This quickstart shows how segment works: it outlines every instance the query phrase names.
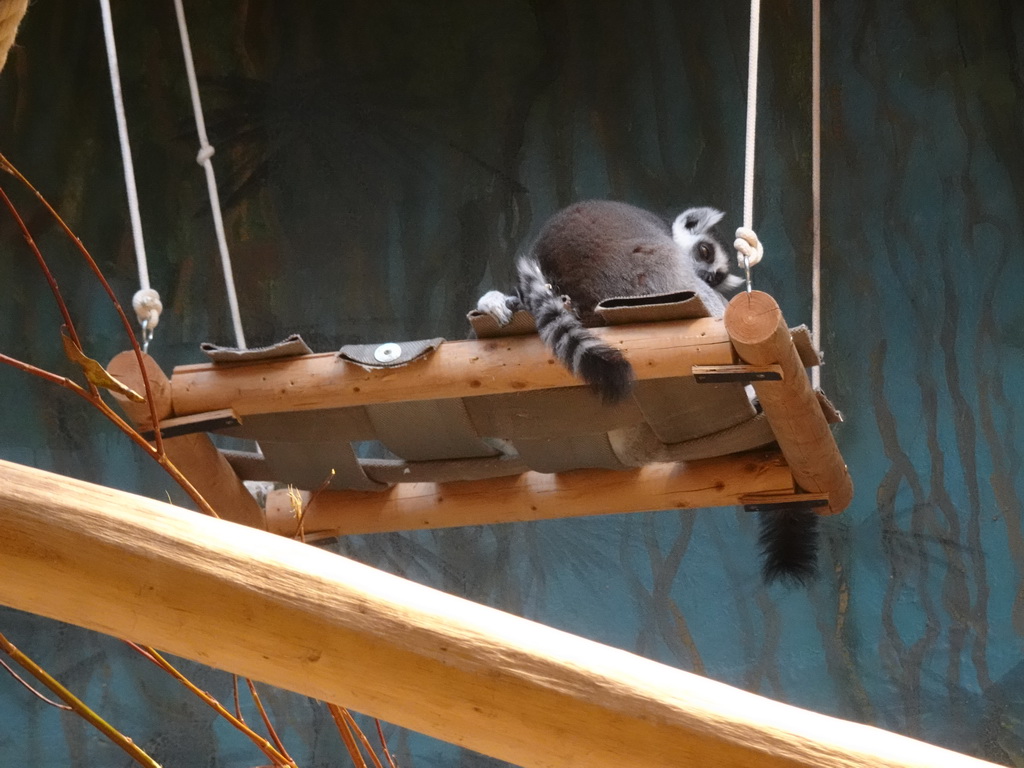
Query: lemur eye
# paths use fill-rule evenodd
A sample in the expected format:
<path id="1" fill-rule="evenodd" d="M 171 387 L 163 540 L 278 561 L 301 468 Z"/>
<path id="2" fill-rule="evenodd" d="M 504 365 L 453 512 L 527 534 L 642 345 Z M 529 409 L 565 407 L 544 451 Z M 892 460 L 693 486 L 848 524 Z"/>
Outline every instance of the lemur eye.
<path id="1" fill-rule="evenodd" d="M 711 244 L 705 241 L 698 243 L 697 248 L 698 257 L 704 262 L 709 264 L 713 262 L 714 258 L 714 249 Z"/>

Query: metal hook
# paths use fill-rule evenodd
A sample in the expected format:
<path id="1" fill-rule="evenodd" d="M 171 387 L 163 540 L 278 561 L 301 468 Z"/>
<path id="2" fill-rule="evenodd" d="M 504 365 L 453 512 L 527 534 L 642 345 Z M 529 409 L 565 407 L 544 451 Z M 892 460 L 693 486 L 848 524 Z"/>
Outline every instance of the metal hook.
<path id="1" fill-rule="evenodd" d="M 752 293 L 752 288 L 751 267 L 749 261 L 749 257 L 744 254 L 743 257 L 743 264 L 745 272 L 746 288 L 747 293 Z"/>
<path id="2" fill-rule="evenodd" d="M 148 354 L 148 347 L 154 336 L 154 331 L 149 328 L 149 320 L 148 319 L 141 321 L 142 335 L 142 350 L 144 354 Z"/>

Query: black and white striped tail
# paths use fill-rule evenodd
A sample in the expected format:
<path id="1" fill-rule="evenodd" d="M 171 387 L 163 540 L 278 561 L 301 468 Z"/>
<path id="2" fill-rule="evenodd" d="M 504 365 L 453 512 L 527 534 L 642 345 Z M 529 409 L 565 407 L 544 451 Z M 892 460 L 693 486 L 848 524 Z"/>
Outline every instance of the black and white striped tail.
<path id="1" fill-rule="evenodd" d="M 804 586 L 817 574 L 818 526 L 818 513 L 810 506 L 800 503 L 767 505 L 758 512 L 759 522 L 759 541 L 762 559 L 762 575 L 765 583 L 781 582 L 794 586 Z"/>
<path id="2" fill-rule="evenodd" d="M 579 319 L 566 305 L 566 300 L 555 293 L 541 271 L 538 263 L 533 258 L 522 258 L 518 264 L 521 298 L 535 319 L 539 335 L 561 363 L 576 376 L 582 379 L 607 403 L 619 402 L 630 394 L 633 378 L 633 369 L 620 351 L 606 344 L 582 324 Z"/>

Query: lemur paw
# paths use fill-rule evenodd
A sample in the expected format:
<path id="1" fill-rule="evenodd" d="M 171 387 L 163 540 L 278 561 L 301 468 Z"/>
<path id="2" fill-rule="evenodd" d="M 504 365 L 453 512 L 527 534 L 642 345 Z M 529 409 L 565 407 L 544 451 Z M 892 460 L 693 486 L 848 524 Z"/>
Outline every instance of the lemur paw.
<path id="1" fill-rule="evenodd" d="M 477 311 L 491 316 L 500 325 L 506 325 L 511 321 L 513 313 L 522 305 L 518 297 L 506 295 L 493 289 L 479 298 L 477 306 Z"/>
<path id="2" fill-rule="evenodd" d="M 741 227 L 736 230 L 736 239 L 734 242 L 735 249 L 746 259 L 749 266 L 753 266 L 760 262 L 763 256 L 763 246 L 755 232 L 752 229 Z"/>
<path id="3" fill-rule="evenodd" d="M 745 284 L 745 279 L 736 275 L 728 274 L 716 288 L 720 292 L 735 290 Z"/>

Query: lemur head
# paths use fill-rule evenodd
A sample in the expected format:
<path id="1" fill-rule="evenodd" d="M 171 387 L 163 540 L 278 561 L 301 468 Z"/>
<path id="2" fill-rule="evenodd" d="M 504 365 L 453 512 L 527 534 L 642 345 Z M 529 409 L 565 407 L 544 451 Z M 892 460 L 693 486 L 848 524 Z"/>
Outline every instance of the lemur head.
<path id="1" fill-rule="evenodd" d="M 709 207 L 687 209 L 677 217 L 672 226 L 672 235 L 675 242 L 692 258 L 698 276 L 711 286 L 722 290 L 735 287 L 740 280 L 729 274 L 729 257 L 719 238 L 715 225 L 724 217 L 724 213 Z"/>

